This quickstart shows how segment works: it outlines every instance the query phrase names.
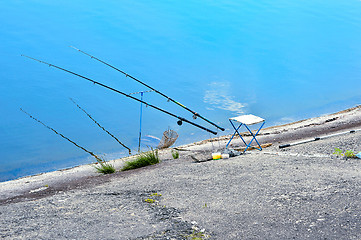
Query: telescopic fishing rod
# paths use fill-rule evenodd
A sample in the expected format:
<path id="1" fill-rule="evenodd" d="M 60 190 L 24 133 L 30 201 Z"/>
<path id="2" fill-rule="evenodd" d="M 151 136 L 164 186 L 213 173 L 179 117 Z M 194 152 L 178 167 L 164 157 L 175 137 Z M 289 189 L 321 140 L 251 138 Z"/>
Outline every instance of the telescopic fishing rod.
<path id="1" fill-rule="evenodd" d="M 24 112 L 26 114 L 32 119 L 38 122 L 47 128 L 68 141 L 77 147 L 88 153 L 96 159 L 98 163 L 102 164 L 103 162 L 103 160 L 95 154 L 92 152 L 81 146 L 67 137 L 61 133 L 57 131 L 53 128 L 49 126 L 44 123 L 27 112 L 20 108 L 20 111 Z"/>
<path id="2" fill-rule="evenodd" d="M 168 101 L 171 101 L 185 109 L 193 114 L 193 119 L 195 119 L 198 117 L 211 124 L 221 130 L 224 131 L 225 129 L 221 127 L 209 120 L 202 116 L 198 113 L 190 109 L 184 105 L 180 103 L 169 97 L 163 93 L 155 89 L 147 84 L 132 76 L 112 65 L 83 51 L 72 46 L 69 46 L 72 48 L 106 65 L 125 75 L 126 77 L 130 77 L 132 79 L 145 86 L 159 94 L 164 97 L 167 98 Z"/>
<path id="3" fill-rule="evenodd" d="M 99 127 L 114 139 L 122 146 L 128 150 L 129 154 L 130 156 L 131 154 L 131 149 L 121 142 L 120 141 L 120 140 L 111 133 L 96 121 L 90 114 L 71 98 L 68 98 L 81 110 Z"/>
<path id="4" fill-rule="evenodd" d="M 350 133 L 354 133 L 360 131 L 361 131 L 361 129 L 356 129 L 358 130 L 352 130 L 344 132 L 337 133 L 324 136 L 312 138 L 312 139 L 303 140 L 298 142 L 291 143 L 278 146 L 280 147 L 278 148 L 284 148 L 293 146 L 306 143 L 312 142 L 328 138 L 332 137 L 346 134 Z"/>
<path id="5" fill-rule="evenodd" d="M 52 64 L 24 55 L 20 55 L 26 57 L 35 61 L 48 65 L 49 67 L 53 67 L 58 69 L 69 73 L 84 79 L 98 85 L 113 91 L 127 97 L 142 103 L 153 108 L 171 116 L 178 119 L 177 124 L 182 126 L 182 122 L 186 122 L 192 125 L 209 132 L 215 134 L 213 135 L 217 135 L 217 132 L 211 130 L 202 126 L 192 122 L 182 117 L 176 115 L 165 110 L 148 103 L 142 100 L 140 100 L 116 89 L 108 86 L 104 84 L 89 78 L 76 73 L 71 71 Z"/>

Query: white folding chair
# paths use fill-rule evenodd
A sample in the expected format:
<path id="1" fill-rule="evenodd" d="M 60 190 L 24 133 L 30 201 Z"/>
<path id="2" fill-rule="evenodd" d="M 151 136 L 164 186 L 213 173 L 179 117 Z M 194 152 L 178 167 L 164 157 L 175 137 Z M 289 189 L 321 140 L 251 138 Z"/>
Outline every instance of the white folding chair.
<path id="1" fill-rule="evenodd" d="M 262 147 L 261 146 L 256 138 L 256 137 L 261 129 L 264 125 L 265 123 L 265 119 L 259 117 L 251 114 L 248 115 L 243 115 L 236 117 L 230 118 L 229 120 L 235 131 L 226 146 L 227 149 L 229 147 L 228 146 L 231 142 L 236 134 L 238 134 L 246 146 L 245 151 L 244 149 L 243 154 L 250 146 L 254 139 L 256 141 L 259 147 L 260 148 L 255 148 L 261 151 Z M 240 129 L 243 124 L 253 137 L 252 140 L 247 144 L 246 142 L 241 135 L 238 130 Z M 252 125 L 262 123 L 255 134 L 254 134 L 248 126 Z M 233 122 L 235 122 L 240 123 L 238 127 L 235 126 Z"/>

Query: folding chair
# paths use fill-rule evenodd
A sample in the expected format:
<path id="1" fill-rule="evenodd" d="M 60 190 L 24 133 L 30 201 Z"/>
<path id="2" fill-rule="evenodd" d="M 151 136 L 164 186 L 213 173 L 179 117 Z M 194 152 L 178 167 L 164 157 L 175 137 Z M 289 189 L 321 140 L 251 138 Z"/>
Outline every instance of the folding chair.
<path id="1" fill-rule="evenodd" d="M 228 147 L 235 135 L 237 133 L 246 146 L 245 151 L 244 149 L 243 154 L 250 146 L 254 139 L 256 141 L 259 147 L 260 148 L 255 148 L 261 151 L 262 149 L 261 145 L 259 143 L 256 138 L 257 135 L 265 123 L 265 119 L 259 117 L 251 114 L 247 115 L 243 115 L 236 117 L 228 119 L 235 130 L 235 131 L 226 146 L 227 149 Z M 253 137 L 251 141 L 250 141 L 248 145 L 241 135 L 238 130 L 240 129 L 242 125 L 244 125 Z M 257 130 L 256 134 L 253 134 L 253 133 L 248 126 L 250 125 L 259 124 L 257 123 L 262 123 L 258 130 Z M 237 127 L 233 124 L 233 121 L 241 124 Z"/>

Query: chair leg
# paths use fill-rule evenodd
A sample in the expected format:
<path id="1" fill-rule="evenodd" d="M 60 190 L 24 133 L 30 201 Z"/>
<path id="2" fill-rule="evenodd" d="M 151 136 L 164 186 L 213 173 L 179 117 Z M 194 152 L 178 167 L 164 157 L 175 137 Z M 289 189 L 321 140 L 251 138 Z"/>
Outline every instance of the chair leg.
<path id="1" fill-rule="evenodd" d="M 262 125 L 260 127 L 256 133 L 257 134 L 253 134 L 251 130 L 250 130 L 246 124 L 245 126 L 248 130 L 252 136 L 253 137 L 249 144 L 248 145 L 246 144 L 247 146 L 245 150 L 244 149 L 244 153 L 250 146 L 254 139 L 256 141 L 259 147 L 260 148 L 255 148 L 261 151 L 262 149 L 261 145 L 260 144 L 256 138 L 256 137 L 263 126 L 264 126 L 265 122 L 265 120 Z"/>
<path id="2" fill-rule="evenodd" d="M 260 148 L 259 150 L 260 150 L 261 152 L 262 148 L 260 144 L 256 138 L 256 137 L 258 134 L 260 130 L 261 130 L 265 123 L 265 121 L 264 121 L 254 136 L 254 138 Z"/>
<path id="3" fill-rule="evenodd" d="M 246 125 L 242 123 L 241 123 L 237 129 L 235 127 L 231 121 L 232 126 L 234 127 L 235 131 L 239 136 L 244 143 L 246 145 L 247 145 L 241 134 L 238 132 L 239 128 L 243 125 Z"/>
<path id="4" fill-rule="evenodd" d="M 228 143 L 227 142 L 226 148 L 227 150 L 228 146 L 234 137 L 237 132 L 239 136 L 240 135 L 238 131 L 238 130 L 242 125 L 241 123 L 238 127 L 238 128 L 235 127 L 231 120 L 229 120 L 231 124 L 235 130 L 235 131 L 232 136 Z"/>

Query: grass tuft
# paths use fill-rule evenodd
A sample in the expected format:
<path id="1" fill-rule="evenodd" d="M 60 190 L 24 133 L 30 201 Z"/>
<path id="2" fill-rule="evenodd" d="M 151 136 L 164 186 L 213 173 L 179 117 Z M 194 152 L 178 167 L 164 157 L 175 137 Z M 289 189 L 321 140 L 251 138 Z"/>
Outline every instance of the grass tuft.
<path id="1" fill-rule="evenodd" d="M 337 148 L 335 148 L 335 150 L 333 154 L 340 156 L 343 156 L 347 158 L 357 158 L 356 154 L 352 151 L 350 150 L 346 150 L 343 154 L 343 151 L 341 149 Z"/>
<path id="2" fill-rule="evenodd" d="M 172 153 L 171 151 L 173 159 L 178 159 L 179 157 L 179 152 L 176 150 L 172 150 Z"/>
<path id="3" fill-rule="evenodd" d="M 140 154 L 135 160 L 126 162 L 124 167 L 120 170 L 125 171 L 143 167 L 156 164 L 160 162 L 158 155 L 158 150 L 155 150 L 151 149 L 151 151 L 145 152 Z"/>
<path id="4" fill-rule="evenodd" d="M 193 233 L 189 235 L 186 236 L 187 239 L 192 240 L 201 240 L 208 239 L 210 236 L 206 234 L 201 231 L 199 231 L 193 230 Z"/>
<path id="5" fill-rule="evenodd" d="M 346 150 L 344 154 L 345 157 L 350 158 L 356 158 L 356 154 L 352 151 L 350 150 Z"/>
<path id="6" fill-rule="evenodd" d="M 97 162 L 101 165 L 99 166 L 94 166 L 95 170 L 96 169 L 98 173 L 107 174 L 111 174 L 115 172 L 116 171 L 114 166 L 109 163 L 107 163 L 104 161 L 99 161 Z"/>

